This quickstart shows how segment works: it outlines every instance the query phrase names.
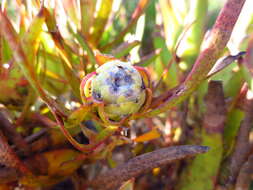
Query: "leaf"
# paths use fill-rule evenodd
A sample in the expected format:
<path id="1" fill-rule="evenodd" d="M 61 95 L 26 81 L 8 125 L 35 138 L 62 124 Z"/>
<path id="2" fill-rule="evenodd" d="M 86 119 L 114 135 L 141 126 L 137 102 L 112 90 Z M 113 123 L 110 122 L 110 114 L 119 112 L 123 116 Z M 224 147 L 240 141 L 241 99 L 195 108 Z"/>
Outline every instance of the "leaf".
<path id="1" fill-rule="evenodd" d="M 69 128 L 74 127 L 80 124 L 84 119 L 90 111 L 91 107 L 85 106 L 81 106 L 81 107 L 73 111 L 69 116 L 66 122 L 65 121 L 66 127 L 67 128 Z"/>
<path id="2" fill-rule="evenodd" d="M 136 40 L 137 41 L 129 42 L 125 42 L 123 43 L 118 47 L 114 50 L 112 50 L 111 55 L 112 53 L 115 57 L 116 58 L 120 58 L 126 55 L 135 47 L 141 44 L 140 43 L 140 42 Z"/>
<path id="3" fill-rule="evenodd" d="M 180 58 L 186 65 L 188 69 L 191 68 L 191 67 L 199 53 L 200 49 L 200 46 L 203 40 L 204 36 L 204 27 L 206 23 L 207 17 L 208 4 L 208 0 L 196 0 L 189 3 L 190 5 L 188 13 L 185 19 L 184 30 L 186 29 L 185 34 L 184 33 L 182 37 L 183 37 L 182 41 L 179 46 L 177 53 L 177 54 Z M 189 27 L 188 29 L 185 28 Z"/>
<path id="4" fill-rule="evenodd" d="M 213 67 L 209 72 L 207 75 L 207 78 L 209 78 L 215 74 L 222 70 L 229 65 L 240 58 L 247 53 L 245 52 L 241 52 L 236 55 L 232 56 L 232 55 L 227 56 L 224 58 L 218 60 Z"/>
<path id="5" fill-rule="evenodd" d="M 63 113 L 60 109 L 58 105 L 48 96 L 47 95 L 41 86 L 37 78 L 34 67 L 34 64 L 31 59 L 34 59 L 34 55 L 26 55 L 27 52 L 34 54 L 36 49 L 33 49 L 33 51 L 27 51 L 29 50 L 24 51 L 23 48 L 31 48 L 30 46 L 26 46 L 21 44 L 20 40 L 9 19 L 0 10 L 0 28 L 4 37 L 8 42 L 10 46 L 13 51 L 13 54 L 16 62 L 20 67 L 24 75 L 27 79 L 34 89 L 47 104 L 52 108 L 56 110 L 60 113 Z M 27 40 L 31 44 L 36 46 L 37 38 L 39 33 L 34 31 L 34 27 L 32 24 L 31 27 L 30 34 L 28 30 L 28 36 L 29 36 Z M 40 17 L 44 17 L 45 12 L 43 7 L 42 9 L 38 15 L 39 19 Z M 38 28 L 38 32 L 42 29 Z M 42 27 L 41 23 L 41 21 L 39 25 L 40 26 Z M 37 22 L 34 23 L 37 24 Z"/>
<path id="6" fill-rule="evenodd" d="M 140 136 L 136 137 L 133 141 L 138 142 L 143 142 L 153 140 L 158 138 L 162 135 L 158 132 L 157 128 L 155 128 L 150 131 Z"/>
<path id="7" fill-rule="evenodd" d="M 175 47 L 177 40 L 183 28 L 182 24 L 183 16 L 182 12 L 180 12 L 181 10 L 176 10 L 176 9 L 170 1 L 164 0 L 159 0 L 160 7 L 164 25 L 164 27 L 166 42 L 167 46 L 170 51 Z M 178 16 L 177 18 L 177 12 L 179 12 L 181 13 L 179 18 Z M 183 5 L 182 3 L 182 7 L 185 7 L 184 3 Z"/>
<path id="8" fill-rule="evenodd" d="M 92 49 L 85 38 L 80 32 L 75 33 L 71 28 L 70 26 L 69 28 L 71 32 L 74 37 L 78 42 L 83 49 L 84 50 L 87 52 L 89 60 L 93 66 L 97 65 L 97 63 L 94 53 Z"/>
<path id="9" fill-rule="evenodd" d="M 90 27 L 91 28 L 94 21 L 94 14 L 96 6 L 97 0 L 80 0 L 80 4 L 81 18 L 81 28 L 82 34 L 87 38 L 90 31 Z"/>
<path id="10" fill-rule="evenodd" d="M 212 190 L 214 185 L 214 179 L 216 178 L 217 174 L 222 158 L 222 139 L 220 134 L 208 134 L 205 131 L 201 134 L 203 138 L 202 143 L 203 146 L 208 146 L 211 148 L 210 149 L 207 153 L 202 155 L 198 155 L 192 162 L 188 163 L 187 168 L 185 168 L 181 175 L 179 179 L 179 183 L 176 189 L 185 190 Z"/>
<path id="11" fill-rule="evenodd" d="M 105 63 L 109 61 L 115 60 L 116 58 L 111 55 L 107 54 L 104 54 L 100 53 L 97 49 L 95 52 L 95 56 L 96 60 L 99 65 L 103 65 Z"/>
<path id="12" fill-rule="evenodd" d="M 156 73 L 160 79 L 161 76 L 162 78 L 163 73 L 169 65 L 168 65 L 171 59 L 172 59 L 172 55 L 170 51 L 168 49 L 164 40 L 161 36 L 155 36 L 154 39 L 154 45 L 156 49 L 161 49 L 161 51 L 160 55 L 155 61 L 154 66 Z M 172 88 L 179 84 L 178 73 L 175 61 L 173 62 L 170 67 L 166 75 L 163 79 L 163 81 L 167 84 L 168 88 Z"/>
<path id="13" fill-rule="evenodd" d="M 139 66 L 145 67 L 149 65 L 156 60 L 157 57 L 158 59 L 158 55 L 159 57 L 162 50 L 161 48 L 159 49 L 154 50 L 156 51 L 149 53 L 151 54 L 146 55 L 141 58 L 140 62 L 134 64 L 134 65 Z"/>
<path id="14" fill-rule="evenodd" d="M 135 178 L 131 179 L 122 184 L 122 186 L 118 189 L 121 190 L 134 190 L 134 179 Z"/>
<path id="15" fill-rule="evenodd" d="M 101 50 L 104 51 L 108 51 L 112 49 L 115 46 L 119 44 L 123 41 L 124 36 L 128 33 L 137 22 L 139 18 L 144 12 L 149 2 L 149 0 L 139 0 L 139 2 L 136 8 L 133 13 L 130 21 L 126 27 L 119 33 L 113 41 L 109 43 L 104 46 L 101 47 Z"/>
<path id="16" fill-rule="evenodd" d="M 67 46 L 62 37 L 57 27 L 56 21 L 54 17 L 48 9 L 45 9 L 46 13 L 46 23 L 49 31 L 55 44 L 57 52 L 61 55 L 60 56 L 65 74 L 66 78 L 67 78 L 70 85 L 76 97 L 80 98 L 80 94 L 79 89 L 80 81 L 78 77 L 76 76 L 74 68 L 74 62 L 71 58 L 71 52 L 69 52 Z"/>
<path id="17" fill-rule="evenodd" d="M 245 113 L 241 110 L 237 108 L 234 108 L 228 113 L 227 120 L 224 132 L 224 158 L 225 158 L 230 154 L 233 149 L 235 141 L 236 136 L 239 129 L 241 123 L 245 116 Z"/>
<path id="18" fill-rule="evenodd" d="M 37 52 L 39 43 L 40 41 L 40 36 L 42 32 L 42 25 L 44 24 L 45 20 L 45 10 L 43 7 L 38 14 L 32 21 L 32 22 L 29 27 L 28 31 L 27 31 L 22 39 L 22 46 L 25 53 L 30 62 L 34 64 L 36 52 Z"/>
<path id="19" fill-rule="evenodd" d="M 84 161 L 77 158 L 81 155 L 81 153 L 74 150 L 68 149 L 60 149 L 56 150 L 52 150 L 47 152 L 36 154 L 35 156 L 31 157 L 25 161 L 27 164 L 32 170 L 37 172 L 37 177 L 31 180 L 30 176 L 25 176 L 21 178 L 19 182 L 24 185 L 33 186 L 37 187 L 40 186 L 47 186 L 52 185 L 58 183 L 64 179 L 66 177 L 72 174 L 76 169 L 80 167 L 83 162 Z"/>
<path id="20" fill-rule="evenodd" d="M 114 0 L 101 0 L 100 5 L 100 7 L 98 11 L 94 21 L 93 30 L 91 34 L 91 43 L 94 43 L 92 44 L 97 45 L 102 36 L 101 34 L 104 32 L 106 24 L 112 9 L 113 1 Z"/>
<path id="21" fill-rule="evenodd" d="M 77 1 L 75 0 L 62 0 L 62 3 L 65 10 L 69 16 L 75 24 L 77 27 L 77 29 L 80 24 L 79 21 L 80 20 L 79 18 L 77 5 Z"/>

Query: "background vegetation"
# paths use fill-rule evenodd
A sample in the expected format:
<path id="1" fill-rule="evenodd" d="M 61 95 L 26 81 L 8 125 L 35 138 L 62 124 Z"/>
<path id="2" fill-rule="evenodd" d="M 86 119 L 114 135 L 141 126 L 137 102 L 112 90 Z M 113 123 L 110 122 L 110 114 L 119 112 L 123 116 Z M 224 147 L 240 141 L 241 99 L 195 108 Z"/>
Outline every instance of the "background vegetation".
<path id="1" fill-rule="evenodd" d="M 252 33 L 253 9 L 250 0 L 209 1 L 205 0 L 91 0 L 43 0 L 14 0 L 8 1 L 2 0 L 0 15 L 0 190 L 8 190 L 17 188 L 28 189 L 111 189 L 120 188 L 124 190 L 130 189 L 205 190 L 245 190 L 250 189 L 253 160 L 252 152 L 253 96 L 252 88 L 253 60 L 253 37 Z M 122 126 L 116 130 L 112 126 L 104 127 L 90 117 L 83 114 L 79 88 L 81 79 L 98 67 L 98 63 L 111 59 L 98 53 L 109 54 L 118 59 L 146 68 L 151 76 L 153 96 L 150 108 L 144 115 L 130 122 L 128 126 Z M 59 128 L 61 124 L 84 146 L 84 152 L 80 152 L 72 146 Z M 90 151 L 89 146 L 98 142 L 102 142 Z"/>

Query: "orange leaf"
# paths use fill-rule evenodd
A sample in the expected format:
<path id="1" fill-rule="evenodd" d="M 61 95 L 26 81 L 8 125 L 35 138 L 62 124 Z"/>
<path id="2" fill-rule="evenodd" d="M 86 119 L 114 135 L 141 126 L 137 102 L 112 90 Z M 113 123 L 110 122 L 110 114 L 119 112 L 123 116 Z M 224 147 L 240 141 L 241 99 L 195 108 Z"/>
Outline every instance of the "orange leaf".
<path id="1" fill-rule="evenodd" d="M 135 138 L 134 141 L 136 142 L 140 142 L 149 141 L 160 137 L 162 135 L 158 132 L 157 128 L 155 128 L 150 131 L 142 135 Z"/>

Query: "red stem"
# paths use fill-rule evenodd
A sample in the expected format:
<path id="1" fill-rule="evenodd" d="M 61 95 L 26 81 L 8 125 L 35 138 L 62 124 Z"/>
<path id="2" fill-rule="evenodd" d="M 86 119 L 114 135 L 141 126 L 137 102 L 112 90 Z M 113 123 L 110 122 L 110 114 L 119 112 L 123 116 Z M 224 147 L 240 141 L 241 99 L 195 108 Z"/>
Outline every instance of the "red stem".
<path id="1" fill-rule="evenodd" d="M 205 80 L 206 76 L 217 60 L 223 51 L 231 35 L 234 26 L 240 14 L 242 8 L 246 0 L 228 0 L 225 5 L 221 11 L 209 36 L 207 40 L 206 38 L 203 45 L 204 49 L 200 54 L 195 63 L 192 70 L 189 74 L 185 81 L 171 92 L 166 92 L 156 99 L 152 104 L 153 110 L 147 113 L 146 116 L 153 116 L 172 108 L 184 100 L 190 95 L 194 92 L 201 82 Z"/>

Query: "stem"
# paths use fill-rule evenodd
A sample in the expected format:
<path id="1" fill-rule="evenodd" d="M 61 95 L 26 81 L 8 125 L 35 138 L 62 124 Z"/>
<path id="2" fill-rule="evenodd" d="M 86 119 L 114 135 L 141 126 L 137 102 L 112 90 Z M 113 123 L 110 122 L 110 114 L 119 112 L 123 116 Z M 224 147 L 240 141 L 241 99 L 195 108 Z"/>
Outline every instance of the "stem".
<path id="1" fill-rule="evenodd" d="M 153 116 L 172 108 L 184 100 L 195 91 L 200 84 L 205 80 L 206 76 L 217 60 L 223 51 L 231 35 L 234 26 L 238 18 L 242 8 L 246 0 L 228 0 L 225 5 L 221 11 L 209 36 L 207 40 L 206 38 L 203 45 L 204 49 L 200 54 L 197 59 L 194 65 L 192 70 L 184 82 L 176 88 L 171 92 L 166 92 L 157 98 L 152 104 L 155 105 L 153 110 L 146 113 L 146 116 Z"/>

